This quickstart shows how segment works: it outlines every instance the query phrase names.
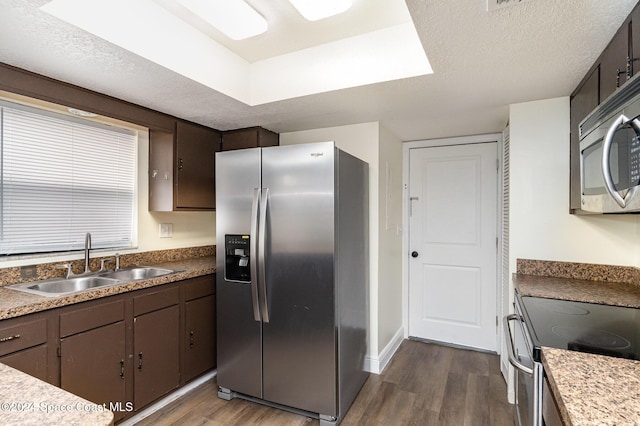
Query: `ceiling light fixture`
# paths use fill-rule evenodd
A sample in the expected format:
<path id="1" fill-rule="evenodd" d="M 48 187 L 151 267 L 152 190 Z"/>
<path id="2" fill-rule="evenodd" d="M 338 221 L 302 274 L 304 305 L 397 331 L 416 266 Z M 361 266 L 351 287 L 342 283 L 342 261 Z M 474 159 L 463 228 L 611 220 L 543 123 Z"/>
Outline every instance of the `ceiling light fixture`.
<path id="1" fill-rule="evenodd" d="M 241 40 L 255 36 L 265 32 L 268 27 L 267 20 L 243 0 L 228 0 L 222 1 L 200 0 L 178 0 L 179 3 L 233 40 Z"/>
<path id="2" fill-rule="evenodd" d="M 309 21 L 314 21 L 322 19 L 345 12 L 347 10 L 352 6 L 352 0 L 289 0 L 290 2 L 298 11 L 302 15 Z"/>

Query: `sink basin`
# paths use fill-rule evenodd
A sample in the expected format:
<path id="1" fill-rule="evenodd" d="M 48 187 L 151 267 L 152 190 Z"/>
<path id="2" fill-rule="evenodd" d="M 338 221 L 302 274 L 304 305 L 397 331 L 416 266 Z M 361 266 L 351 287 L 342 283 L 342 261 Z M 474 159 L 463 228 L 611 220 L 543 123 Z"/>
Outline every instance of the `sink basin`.
<path id="1" fill-rule="evenodd" d="M 67 278 L 68 279 L 61 278 L 25 283 L 11 285 L 6 287 L 16 290 L 48 297 L 53 297 L 75 293 L 86 290 L 99 288 L 142 279 L 148 279 L 178 272 L 180 271 L 151 267 L 142 266 L 127 268 L 112 272 Z"/>
<path id="2" fill-rule="evenodd" d="M 152 267 L 134 267 L 101 274 L 100 277 L 104 277 L 113 278 L 123 282 L 138 280 L 143 279 L 148 279 L 170 274 L 177 272 L 177 271 L 167 269 Z"/>
<path id="3" fill-rule="evenodd" d="M 115 278 L 99 276 L 84 276 L 65 279 L 53 279 L 35 282 L 15 284 L 7 287 L 12 289 L 44 296 L 51 297 L 78 292 L 117 284 L 121 281 Z"/>

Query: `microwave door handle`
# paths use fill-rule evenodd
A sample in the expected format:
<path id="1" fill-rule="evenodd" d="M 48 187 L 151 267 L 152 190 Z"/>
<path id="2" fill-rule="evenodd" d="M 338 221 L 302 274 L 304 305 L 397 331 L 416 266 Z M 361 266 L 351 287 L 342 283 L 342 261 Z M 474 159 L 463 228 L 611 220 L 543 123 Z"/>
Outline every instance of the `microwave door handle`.
<path id="1" fill-rule="evenodd" d="M 610 127 L 605 137 L 603 146 L 602 163 L 603 179 L 604 177 L 605 188 L 610 195 L 621 208 L 625 208 L 626 204 L 625 200 L 617 191 L 614 185 L 613 180 L 611 175 L 610 162 L 611 147 L 612 147 L 614 135 L 620 126 L 625 124 L 630 120 L 622 113 L 613 123 Z"/>
<path id="2" fill-rule="evenodd" d="M 519 320 L 519 316 L 516 314 L 511 314 L 503 318 L 505 332 L 507 344 L 507 353 L 509 362 L 517 369 L 526 374 L 533 377 L 533 369 L 526 366 L 519 362 L 516 355 L 512 339 L 513 339 L 509 323 L 510 321 Z"/>

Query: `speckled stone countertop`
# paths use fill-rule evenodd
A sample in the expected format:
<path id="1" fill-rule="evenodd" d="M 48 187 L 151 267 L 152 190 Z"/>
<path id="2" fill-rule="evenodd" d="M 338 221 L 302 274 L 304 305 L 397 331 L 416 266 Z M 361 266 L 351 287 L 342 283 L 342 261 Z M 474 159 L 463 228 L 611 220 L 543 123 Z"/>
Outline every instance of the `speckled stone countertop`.
<path id="1" fill-rule="evenodd" d="M 640 362 L 624 359 L 544 347 L 542 347 L 542 362 L 552 391 L 556 398 L 562 419 L 567 426 L 613 425 L 622 426 L 640 425 Z"/>
<path id="2" fill-rule="evenodd" d="M 76 294 L 53 297 L 46 297 L 22 292 L 0 286 L 0 320 L 11 318 L 77 303 L 155 286 L 208 274 L 214 273 L 216 269 L 215 264 L 215 256 L 205 256 L 192 259 L 186 259 L 155 264 L 148 264 L 144 266 L 153 266 L 182 271 L 177 273 L 144 280 L 135 281 L 81 292 Z"/>
<path id="3" fill-rule="evenodd" d="M 518 273 L 512 275 L 514 286 L 522 296 L 530 296 L 610 305 L 640 308 L 640 286 L 635 284 L 615 282 L 583 280 L 581 279 L 561 278 L 546 276 L 527 275 Z"/>
<path id="4" fill-rule="evenodd" d="M 640 425 L 640 362 L 631 360 L 552 348 L 542 347 L 542 362 L 564 423 L 570 426 L 615 425 L 617 426 Z M 515 288 L 521 295 L 636 308 L 640 308 L 640 270 L 634 267 L 601 265 L 538 260 L 517 259 L 517 272 L 512 276 Z"/>
<path id="5" fill-rule="evenodd" d="M 21 426 L 32 425 L 43 426 L 52 425 L 113 425 L 113 413 L 101 405 L 95 404 L 61 389 L 0 363 L 0 374 L 2 378 L 0 382 L 0 424 Z"/>

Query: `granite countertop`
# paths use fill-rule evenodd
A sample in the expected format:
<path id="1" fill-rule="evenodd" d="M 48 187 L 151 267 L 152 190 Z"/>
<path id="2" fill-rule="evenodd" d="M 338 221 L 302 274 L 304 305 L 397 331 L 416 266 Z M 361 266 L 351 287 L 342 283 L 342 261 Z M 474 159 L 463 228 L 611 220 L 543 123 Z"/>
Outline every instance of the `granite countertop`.
<path id="1" fill-rule="evenodd" d="M 216 271 L 215 256 L 206 256 L 197 258 L 146 265 L 182 271 L 177 273 L 149 279 L 120 284 L 113 286 L 88 290 L 78 293 L 53 297 L 40 296 L 6 288 L 0 286 L 0 320 L 7 319 L 33 313 L 118 294 L 146 288 L 213 273 Z"/>
<path id="2" fill-rule="evenodd" d="M 52 385 L 0 363 L 0 374 L 2 378 L 0 382 L 0 425 L 35 425 L 39 426 L 56 425 L 112 425 L 114 416 L 112 412 L 102 405 L 95 404 Z"/>
<path id="3" fill-rule="evenodd" d="M 624 359 L 544 347 L 542 351 L 542 362 L 552 391 L 556 398 L 562 419 L 567 426 L 607 425 L 627 426 L 640 424 L 640 362 Z"/>
<path id="4" fill-rule="evenodd" d="M 619 426 L 640 425 L 640 362 L 631 360 L 553 348 L 542 347 L 542 362 L 565 425 L 573 426 L 614 425 Z M 550 276 L 522 273 L 513 274 L 514 286 L 522 296 L 540 297 L 636 308 L 640 308 L 640 285 L 636 282 L 614 282 L 609 276 L 621 277 L 620 274 L 610 274 L 606 266 L 587 265 L 586 272 L 598 271 L 600 280 Z M 527 267 L 545 265 L 543 261 L 526 261 L 522 263 Z M 552 267 L 557 267 L 558 262 L 550 262 Z"/>
<path id="5" fill-rule="evenodd" d="M 513 275 L 514 286 L 522 296 L 530 296 L 601 304 L 636 308 L 640 308 L 640 285 L 628 283 L 605 281 L 596 281 L 580 279 L 561 278 L 546 276 L 528 275 L 519 273 Z"/>

